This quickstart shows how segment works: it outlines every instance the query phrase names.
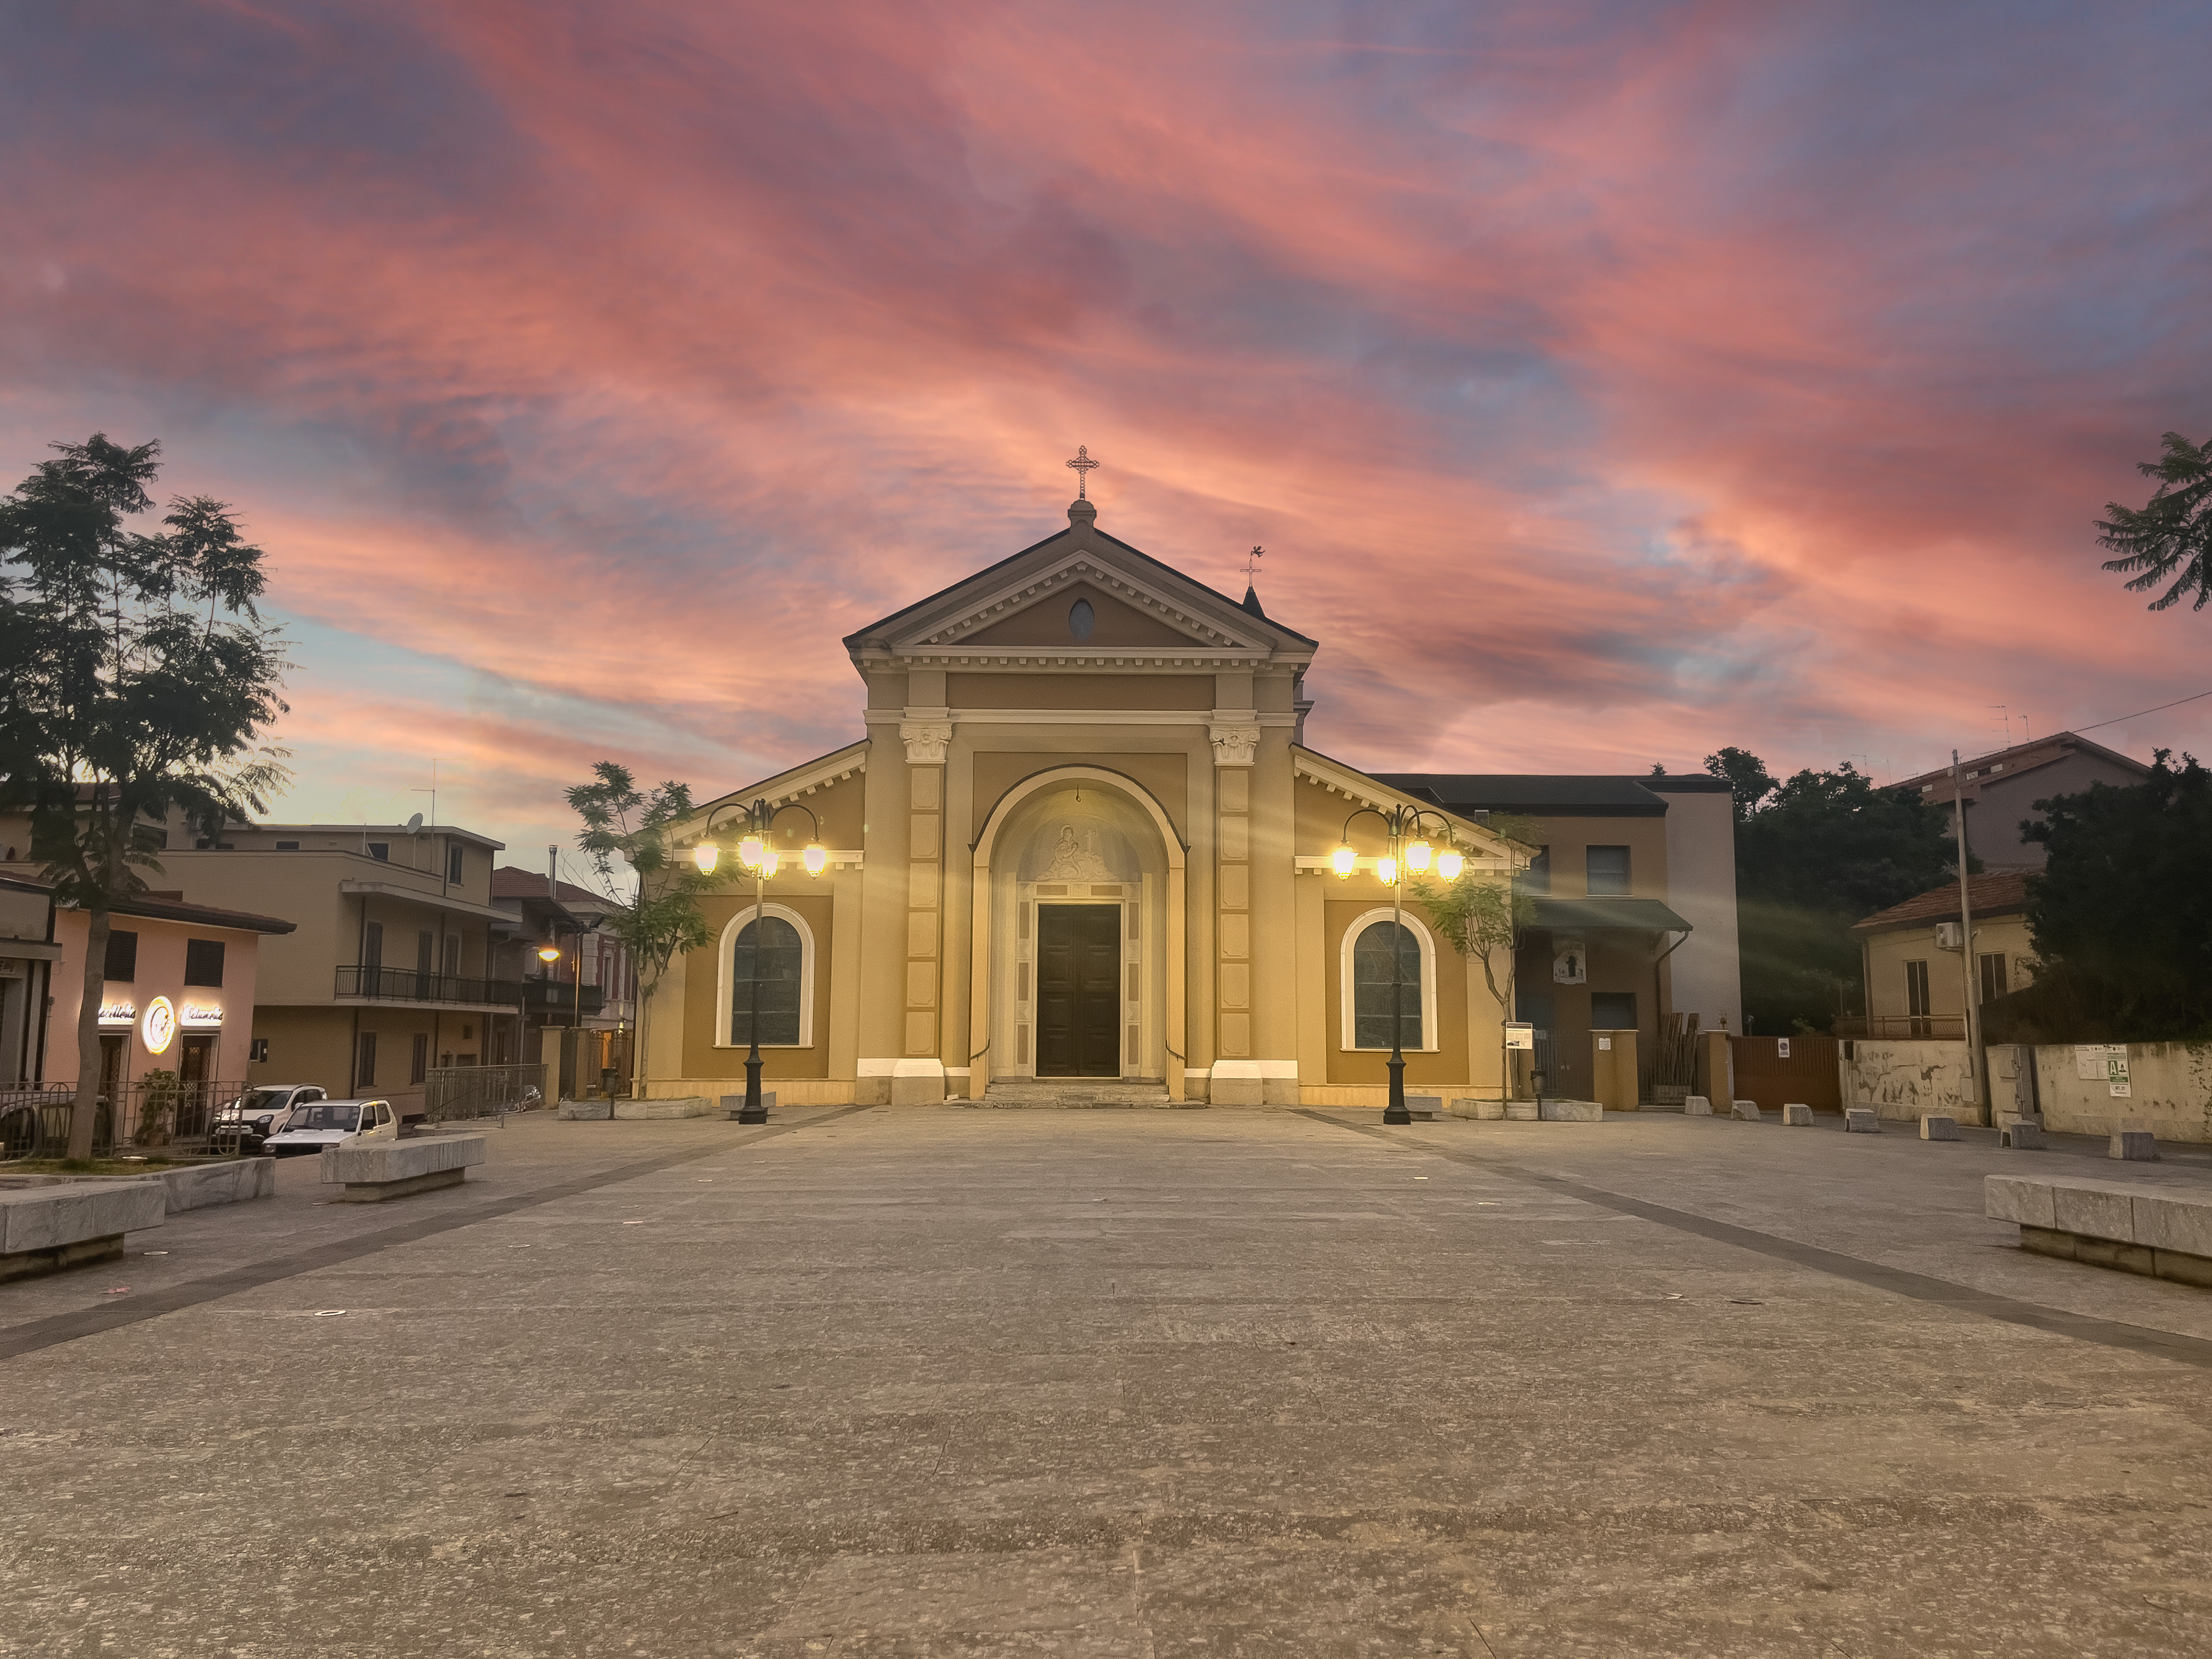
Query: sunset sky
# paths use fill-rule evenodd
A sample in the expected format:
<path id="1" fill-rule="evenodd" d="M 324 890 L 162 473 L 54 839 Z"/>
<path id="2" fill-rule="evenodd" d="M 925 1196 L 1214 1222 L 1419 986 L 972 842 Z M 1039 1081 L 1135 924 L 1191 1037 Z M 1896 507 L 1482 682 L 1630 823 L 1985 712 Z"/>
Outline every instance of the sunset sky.
<path id="1" fill-rule="evenodd" d="M 716 793 L 859 737 L 860 688 L 839 636 L 1063 526 L 1077 444 L 1095 454 L 1101 528 L 1233 593 L 1255 542 L 1270 614 L 1320 640 L 1313 744 L 1370 769 L 1683 771 L 1727 743 L 1789 768 L 1856 758 L 1886 780 L 2001 744 L 2000 704 L 2036 736 L 2212 689 L 2212 611 L 2151 612 L 2100 568 L 2092 520 L 2151 488 L 2133 471 L 2168 428 L 2212 436 L 2212 17 L 2201 4 L 1127 3 L 216 3 L 115 1 L 0 14 L 0 489 L 64 437 L 162 441 L 167 488 L 234 501 L 270 558 L 272 610 L 293 641 L 290 818 L 404 818 L 439 763 L 439 817 L 505 838 L 525 866 L 574 831 L 557 793 L 604 757 Z M 2212 748 L 2210 699 L 2090 733 L 2116 749 Z"/>

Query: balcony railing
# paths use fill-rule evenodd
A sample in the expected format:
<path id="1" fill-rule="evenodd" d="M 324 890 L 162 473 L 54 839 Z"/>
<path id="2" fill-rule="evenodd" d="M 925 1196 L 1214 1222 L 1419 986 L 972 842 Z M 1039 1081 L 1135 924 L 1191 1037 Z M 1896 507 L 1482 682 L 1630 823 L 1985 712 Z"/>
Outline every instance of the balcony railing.
<path id="1" fill-rule="evenodd" d="M 1837 1038 L 1885 1040 L 1934 1040 L 1959 1042 L 1965 1038 L 1963 1015 L 1885 1015 L 1881 1016 L 1838 1018 L 1833 1023 L 1832 1032 Z"/>
<path id="2" fill-rule="evenodd" d="M 341 966 L 335 970 L 337 998 L 431 1004 L 491 1005 L 526 1011 L 571 1013 L 579 1010 L 578 987 L 560 981 L 487 979 L 378 966 Z M 581 986 L 580 1014 L 590 1017 L 601 1012 L 604 994 L 599 986 Z"/>

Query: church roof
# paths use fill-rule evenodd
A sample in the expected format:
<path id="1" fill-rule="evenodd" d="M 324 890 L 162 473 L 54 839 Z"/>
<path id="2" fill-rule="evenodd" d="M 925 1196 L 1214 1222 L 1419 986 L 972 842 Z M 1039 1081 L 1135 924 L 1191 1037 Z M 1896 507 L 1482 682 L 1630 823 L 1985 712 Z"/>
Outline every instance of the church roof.
<path id="1" fill-rule="evenodd" d="M 902 644 L 950 644 L 951 635 L 984 623 L 985 617 L 962 614 L 972 605 L 986 605 L 1001 615 L 1021 605 L 1006 590 L 1029 575 L 1054 580 L 1063 568 L 1073 574 L 1093 563 L 1109 568 L 1173 613 L 1176 623 L 1197 627 L 1188 643 L 1196 649 L 1215 647 L 1236 641 L 1262 655 L 1309 655 L 1319 642 L 1264 615 L 1255 605 L 1241 603 L 1095 526 L 1095 506 L 1086 500 L 1071 504 L 1069 526 L 844 637 L 848 652 L 899 650 Z"/>

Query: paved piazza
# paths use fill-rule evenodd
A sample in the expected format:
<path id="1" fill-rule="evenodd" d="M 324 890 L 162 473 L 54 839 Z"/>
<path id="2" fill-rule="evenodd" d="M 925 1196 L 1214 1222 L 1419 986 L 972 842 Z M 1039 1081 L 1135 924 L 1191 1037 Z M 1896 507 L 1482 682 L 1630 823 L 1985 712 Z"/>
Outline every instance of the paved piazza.
<path id="1" fill-rule="evenodd" d="M 380 1206 L 327 1205 L 311 1160 L 284 1164 L 275 1200 L 179 1216 L 116 1264 L 0 1290 L 0 1654 L 67 1656 L 2142 1656 L 2212 1652 L 2212 1293 L 2023 1255 L 1979 1210 L 1982 1174 L 2018 1168 L 2203 1185 L 2203 1158 L 2137 1168 L 2081 1156 L 1672 1117 L 1612 1117 L 1601 1126 L 1448 1123 L 1393 1131 L 1323 1114 L 947 1109 L 793 1112 L 771 1125 L 512 1122 L 466 1186 Z"/>

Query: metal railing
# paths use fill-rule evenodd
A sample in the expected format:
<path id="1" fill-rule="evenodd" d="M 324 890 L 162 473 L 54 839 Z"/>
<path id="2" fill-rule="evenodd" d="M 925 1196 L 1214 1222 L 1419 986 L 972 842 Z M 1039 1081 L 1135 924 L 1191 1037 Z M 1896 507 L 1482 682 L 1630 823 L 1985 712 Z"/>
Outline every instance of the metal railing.
<path id="1" fill-rule="evenodd" d="M 432 1068 L 427 1073 L 424 1096 L 426 1117 L 432 1123 L 497 1117 L 504 1127 L 504 1117 L 509 1112 L 538 1109 L 545 1103 L 546 1066 L 543 1064 Z"/>
<path id="2" fill-rule="evenodd" d="M 1965 1034 L 1963 1015 L 1887 1015 L 1869 1017 L 1840 1017 L 1832 1023 L 1832 1034 L 1838 1038 L 1887 1040 L 1923 1040 L 1964 1041 Z"/>
<path id="3" fill-rule="evenodd" d="M 247 1085 L 240 1082 L 188 1081 L 157 1073 L 101 1093 L 95 1108 L 92 1155 L 101 1158 L 118 1154 L 203 1156 L 234 1150 L 219 1133 L 223 1109 L 246 1094 Z M 73 1085 L 48 1085 L 40 1089 L 0 1091 L 0 1161 L 67 1157 L 76 1092 Z"/>
<path id="4" fill-rule="evenodd" d="M 489 979 L 374 965 L 338 966 L 335 971 L 335 996 L 372 1000 L 494 1006 L 523 1011 L 576 1012 L 586 1016 L 600 1013 L 604 999 L 600 987 L 586 984 L 579 988 L 572 983 L 540 979 L 514 980 Z"/>

